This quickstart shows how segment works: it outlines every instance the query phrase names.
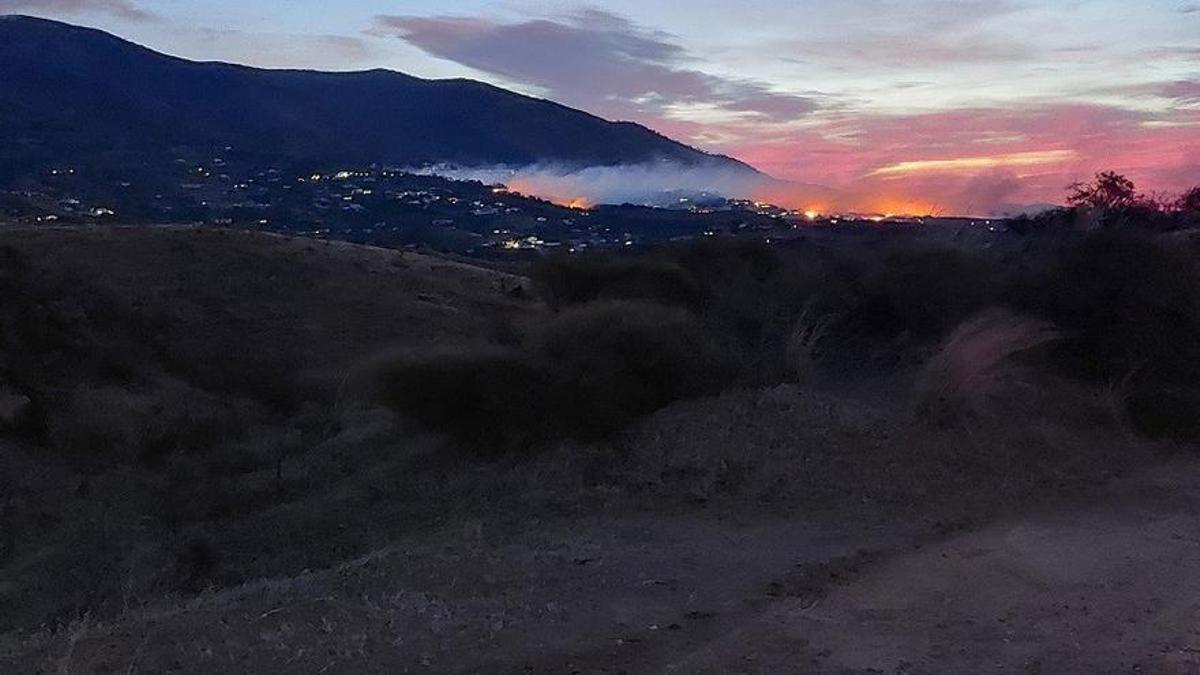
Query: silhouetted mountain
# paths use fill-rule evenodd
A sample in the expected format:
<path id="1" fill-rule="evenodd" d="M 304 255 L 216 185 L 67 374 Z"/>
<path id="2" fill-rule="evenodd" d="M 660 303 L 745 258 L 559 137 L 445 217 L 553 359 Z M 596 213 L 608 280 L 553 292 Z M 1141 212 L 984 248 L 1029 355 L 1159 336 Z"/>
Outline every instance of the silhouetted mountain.
<path id="1" fill-rule="evenodd" d="M 715 165 L 750 171 L 754 169 L 729 158 L 707 154 L 632 123 L 614 123 L 552 102 L 528 97 L 472 80 L 425 80 L 386 70 L 345 73 L 263 70 L 229 64 L 194 62 L 160 54 L 100 31 L 25 16 L 2 16 L 0 26 L 0 178 L 12 178 L 51 162 L 74 162 L 108 167 L 155 164 L 166 158 L 231 146 L 240 156 L 269 161 L 297 160 L 309 162 L 390 163 L 524 164 L 541 161 L 606 165 L 666 160 L 688 165 Z"/>

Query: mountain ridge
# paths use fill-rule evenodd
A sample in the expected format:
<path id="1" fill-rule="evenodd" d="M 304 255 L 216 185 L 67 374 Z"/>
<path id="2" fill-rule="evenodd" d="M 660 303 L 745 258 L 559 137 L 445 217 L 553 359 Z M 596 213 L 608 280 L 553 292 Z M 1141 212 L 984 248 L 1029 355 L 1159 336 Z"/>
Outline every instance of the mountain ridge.
<path id="1" fill-rule="evenodd" d="M 10 140 L 0 152 L 10 174 L 33 170 L 48 162 L 96 159 L 103 166 L 137 163 L 187 151 L 202 153 L 216 147 L 231 146 L 262 160 L 331 163 L 514 165 L 553 163 L 579 166 L 671 162 L 687 166 L 710 166 L 757 174 L 751 166 L 725 156 L 706 153 L 633 122 L 607 120 L 567 106 L 465 78 L 430 80 L 383 68 L 346 72 L 286 69 L 272 70 L 215 61 L 195 61 L 163 54 L 100 30 L 21 15 L 2 15 L 0 23 L 0 90 L 11 103 L 0 110 L 0 133 Z"/>

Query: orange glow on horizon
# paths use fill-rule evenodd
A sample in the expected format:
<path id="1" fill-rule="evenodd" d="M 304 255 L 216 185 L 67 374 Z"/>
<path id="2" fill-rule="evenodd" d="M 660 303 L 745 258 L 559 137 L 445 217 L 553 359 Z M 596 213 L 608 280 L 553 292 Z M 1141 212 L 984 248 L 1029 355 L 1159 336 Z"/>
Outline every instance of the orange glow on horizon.
<path id="1" fill-rule="evenodd" d="M 775 206 L 801 214 L 812 222 L 822 217 L 843 214 L 893 214 L 897 216 L 918 216 L 939 215 L 947 212 L 947 207 L 931 200 L 899 193 L 894 185 L 875 186 L 879 191 L 867 191 L 872 188 L 841 192 L 833 190 L 808 187 L 774 181 L 755 186 L 748 186 L 749 194 L 732 194 L 728 197 L 749 199 L 764 206 Z M 567 181 L 541 180 L 536 177 L 512 177 L 505 183 L 509 191 L 542 199 L 563 207 L 583 211 L 594 209 L 598 203 L 593 197 L 586 195 L 586 186 Z"/>
<path id="2" fill-rule="evenodd" d="M 576 210 L 590 210 L 595 207 L 595 203 L 587 197 L 560 193 L 548 184 L 539 184 L 539 182 L 523 178 L 512 178 L 506 184 L 508 191 L 519 194 L 545 200 L 559 206 Z"/>
<path id="3" fill-rule="evenodd" d="M 867 206 L 866 212 L 881 214 L 888 218 L 899 216 L 918 216 L 941 215 L 942 210 L 937 204 L 917 199 L 880 197 L 866 201 Z"/>
<path id="4" fill-rule="evenodd" d="M 761 191 L 756 191 L 752 197 L 754 201 L 774 205 L 803 214 L 807 220 L 815 220 L 823 216 L 854 213 L 863 214 L 887 214 L 887 217 L 904 216 L 920 216 L 939 215 L 945 210 L 932 201 L 905 196 L 882 194 L 846 194 L 842 199 L 814 201 L 812 196 L 801 192 L 789 194 L 787 190 L 773 187 Z"/>

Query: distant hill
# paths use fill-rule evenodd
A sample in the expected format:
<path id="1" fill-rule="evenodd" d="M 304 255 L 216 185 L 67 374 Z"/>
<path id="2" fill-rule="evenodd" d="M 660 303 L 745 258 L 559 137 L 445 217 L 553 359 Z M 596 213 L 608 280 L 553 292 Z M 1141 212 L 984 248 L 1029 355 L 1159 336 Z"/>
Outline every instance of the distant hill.
<path id="1" fill-rule="evenodd" d="M 753 168 L 726 157 L 707 154 L 632 123 L 607 121 L 580 111 L 471 80 L 426 80 L 387 70 L 347 73 L 265 70 L 221 63 L 201 63 L 163 55 L 100 31 L 26 16 L 1 16 L 0 29 L 0 180 L 15 178 L 53 162 L 85 164 L 107 168 L 155 165 L 170 158 L 231 147 L 239 156 L 254 160 L 403 165 L 444 162 L 466 165 L 556 162 L 586 166 L 669 161 L 691 166 L 718 166 L 753 173 Z"/>

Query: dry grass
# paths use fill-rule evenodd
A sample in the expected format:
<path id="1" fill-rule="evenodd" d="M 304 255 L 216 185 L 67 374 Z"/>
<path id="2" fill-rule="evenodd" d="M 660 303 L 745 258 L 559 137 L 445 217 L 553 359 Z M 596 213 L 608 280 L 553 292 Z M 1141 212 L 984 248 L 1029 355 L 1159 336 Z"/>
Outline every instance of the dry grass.
<path id="1" fill-rule="evenodd" d="M 822 345 L 839 318 L 833 314 L 819 314 L 813 301 L 809 301 L 804 306 L 794 325 L 787 344 L 787 357 L 797 381 L 802 382 L 808 381 L 812 376 L 821 352 Z"/>
<path id="2" fill-rule="evenodd" d="M 829 508 L 840 517 L 866 512 L 899 521 L 898 509 L 928 509 L 938 499 L 953 506 L 999 492 L 1008 497 L 1053 480 L 1052 490 L 1143 461 L 1128 440 L 1085 418 L 1104 404 L 1094 382 L 1061 383 L 1032 367 L 1033 351 L 1059 338 L 1053 324 L 1004 310 L 986 310 L 953 329 L 921 373 L 916 407 L 943 428 L 913 423 L 906 397 L 873 396 L 909 384 L 910 369 L 947 329 L 995 300 L 941 274 L 917 274 L 939 259 L 893 260 L 886 284 L 859 283 L 880 259 L 870 250 L 860 264 L 790 265 L 714 250 L 709 278 L 680 263 L 715 300 L 697 312 L 684 297 L 664 305 L 645 302 L 693 287 L 650 273 L 600 295 L 642 299 L 571 304 L 556 314 L 504 296 L 496 275 L 448 267 L 408 254 L 255 237 L 177 231 L 104 235 L 90 244 L 121 264 L 93 260 L 88 239 L 37 233 L 22 244 L 41 261 L 59 250 L 113 295 L 162 318 L 162 341 L 183 364 L 206 366 L 230 345 L 225 370 L 237 375 L 246 359 L 275 350 L 288 356 L 225 387 L 226 376 L 193 381 L 184 367 L 172 377 L 144 364 L 130 380 L 77 381 L 72 371 L 47 414 L 49 444 L 74 453 L 0 452 L 0 496 L 10 492 L 19 549 L 4 562 L 0 614 L 10 628 L 59 625 L 52 658 L 67 652 L 73 619 L 89 611 L 95 622 L 74 651 L 77 665 L 115 614 L 210 588 L 216 593 L 267 577 L 302 579 L 411 533 L 420 542 L 437 526 L 483 540 L 481 521 L 494 517 L 535 533 L 560 514 L 572 523 L 603 509 L 638 508 L 657 516 L 680 503 L 721 499 L 750 512 L 768 503 L 810 514 Z M 386 626 L 368 606 L 361 621 L 331 604 L 312 616 L 314 632 L 290 637 L 252 625 L 243 653 L 269 654 L 278 645 L 311 648 L 333 624 Z M 307 377 L 321 378 L 328 395 L 305 397 L 301 409 L 269 408 L 254 383 L 291 363 Z M 174 647 L 155 635 L 143 654 L 135 636 L 113 633 L 125 664 L 166 663 Z M 446 452 L 441 438 L 420 430 L 433 429 L 473 447 L 544 448 L 485 458 Z M 781 382 L 846 380 L 847 364 L 862 365 L 861 379 L 835 394 Z M 197 640 L 224 642 L 203 610 L 188 625 Z M 265 622 L 283 622 L 286 603 L 273 601 L 252 614 Z M 1130 385 L 1111 390 L 1108 411 L 1125 409 Z M 907 357 L 903 363 L 865 358 L 879 349 Z M 379 582 L 391 592 L 402 586 L 394 575 Z M 111 467 L 79 459 L 114 456 Z M 362 359 L 390 345 L 396 349 L 372 361 Z M 1047 312 L 1075 335 L 1081 328 Z M 230 599 L 241 610 L 253 596 Z M 279 379 L 285 391 L 303 380 Z"/>
<path id="3" fill-rule="evenodd" d="M 945 509 L 985 513 L 1051 486 L 1056 493 L 1144 463 L 1152 450 L 1149 445 L 1122 433 L 1105 413 L 1098 393 L 1052 381 L 1040 382 L 1027 407 L 989 407 L 971 422 L 938 427 L 914 423 L 901 405 L 895 411 L 863 405 L 796 385 L 728 392 L 718 397 L 677 403 L 639 423 L 625 445 L 630 459 L 622 482 L 671 499 L 750 499 L 783 507 L 801 505 L 808 514 L 823 508 L 858 513 L 885 504 L 896 510 Z"/>
<path id="4" fill-rule="evenodd" d="M 972 317 L 954 329 L 920 374 L 915 393 L 916 411 L 919 417 L 940 425 L 950 425 L 966 420 L 977 420 L 994 413 L 989 404 L 997 397 L 1028 384 L 1028 372 L 1013 358 L 1061 337 L 1059 331 L 1048 322 L 1016 314 L 1006 309 L 990 308 Z"/>
<path id="5" fill-rule="evenodd" d="M 362 551 L 407 519 L 344 519 L 342 502 L 404 513 L 429 510 L 400 468 L 410 459 L 402 432 L 383 432 L 375 419 L 359 420 L 345 410 L 338 384 L 349 365 L 382 348 L 483 341 L 489 325 L 537 310 L 536 304 L 504 295 L 508 275 L 417 254 L 243 232 L 145 227 L 0 231 L 0 399 L 12 399 L 28 409 L 17 429 L 0 430 L 0 630 L 63 625 L 85 612 L 102 621 L 138 599 L 234 583 L 262 574 L 318 568 Z"/>

